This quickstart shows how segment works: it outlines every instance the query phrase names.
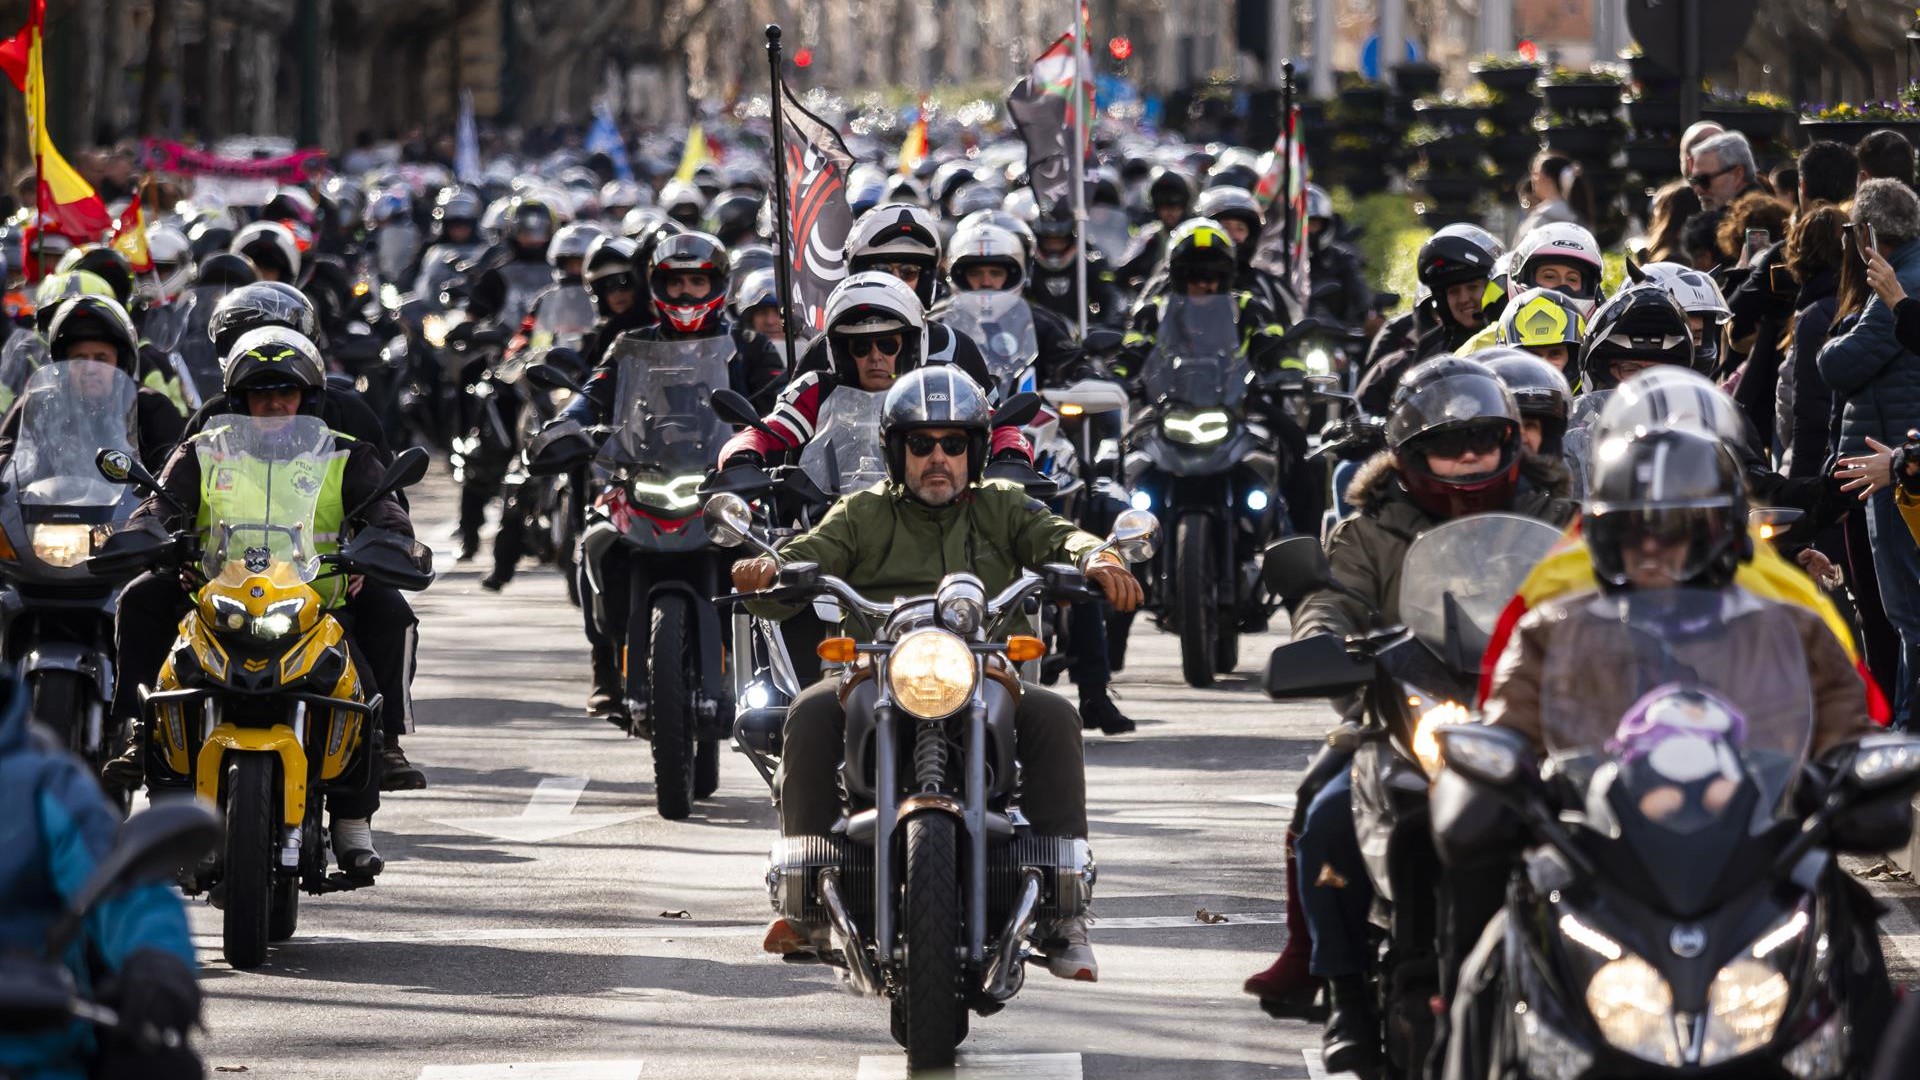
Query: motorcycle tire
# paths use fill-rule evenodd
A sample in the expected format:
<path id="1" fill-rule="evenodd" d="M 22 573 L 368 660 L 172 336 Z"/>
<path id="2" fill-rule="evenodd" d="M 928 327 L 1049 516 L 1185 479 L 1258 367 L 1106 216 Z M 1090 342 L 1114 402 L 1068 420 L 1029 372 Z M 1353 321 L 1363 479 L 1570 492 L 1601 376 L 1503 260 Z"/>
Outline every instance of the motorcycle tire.
<path id="1" fill-rule="evenodd" d="M 275 780 L 275 762 L 265 754 L 247 753 L 236 755 L 226 766 L 227 807 L 222 882 L 224 897 L 223 924 L 223 953 L 231 967 L 241 970 L 253 969 L 264 961 L 271 936 L 270 929 L 277 847 L 279 792 Z"/>
<path id="2" fill-rule="evenodd" d="M 719 739 L 700 739 L 697 744 L 695 761 L 694 798 L 700 800 L 709 798 L 716 792 L 720 781 L 721 745 Z"/>
<path id="3" fill-rule="evenodd" d="M 648 712 L 652 727 L 651 750 L 655 782 L 656 808 L 662 819 L 681 820 L 690 815 L 695 797 L 695 753 L 694 689 L 698 681 L 693 671 L 693 613 L 685 597 L 669 593 L 655 598 L 652 614 L 651 654 L 648 665 Z"/>
<path id="4" fill-rule="evenodd" d="M 1215 641 L 1214 669 L 1217 674 L 1230 674 L 1237 668 L 1240 656 L 1241 633 L 1238 627 L 1222 623 Z"/>
<path id="5" fill-rule="evenodd" d="M 1194 513 L 1179 518 L 1176 536 L 1176 610 L 1180 632 L 1181 668 L 1186 682 L 1194 688 L 1208 688 L 1214 683 L 1219 633 L 1219 613 L 1213 601 L 1214 578 L 1211 564 L 1213 554 L 1212 521 L 1203 514 Z"/>
<path id="6" fill-rule="evenodd" d="M 74 753 L 98 767 L 100 754 L 91 752 L 85 744 L 86 737 L 84 713 L 88 698 L 78 672 L 59 670 L 43 670 L 34 675 L 32 682 L 31 717 L 56 733 L 61 744 Z"/>
<path id="7" fill-rule="evenodd" d="M 965 925 L 959 878 L 960 834 L 957 820 L 943 812 L 927 812 L 910 817 L 905 826 L 905 887 L 901 905 L 905 952 L 905 976 L 893 1003 L 896 1036 L 906 1051 L 909 1072 L 952 1068 L 957 1046 L 967 1033 L 967 1012 L 962 993 L 960 954 Z"/>

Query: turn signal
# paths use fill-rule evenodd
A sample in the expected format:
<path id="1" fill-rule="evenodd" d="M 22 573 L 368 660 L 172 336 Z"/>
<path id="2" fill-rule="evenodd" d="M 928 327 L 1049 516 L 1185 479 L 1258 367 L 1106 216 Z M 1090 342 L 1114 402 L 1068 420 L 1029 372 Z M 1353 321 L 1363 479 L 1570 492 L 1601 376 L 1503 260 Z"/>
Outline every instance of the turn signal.
<path id="1" fill-rule="evenodd" d="M 849 637 L 824 639 L 816 648 L 817 656 L 824 661 L 835 663 L 850 663 L 854 661 L 857 653 L 855 641 Z"/>
<path id="2" fill-rule="evenodd" d="M 0 560 L 17 561 L 19 557 L 4 529 L 0 527 Z"/>
<path id="3" fill-rule="evenodd" d="M 1007 657 L 1015 663 L 1021 663 L 1038 660 L 1045 656 L 1048 648 L 1040 638 L 1029 636 L 1011 636 L 1007 644 Z"/>
<path id="4" fill-rule="evenodd" d="M 1059 405 L 1059 412 L 1064 417 L 1077 417 L 1083 415 L 1084 409 L 1081 405 L 1070 403 Z"/>

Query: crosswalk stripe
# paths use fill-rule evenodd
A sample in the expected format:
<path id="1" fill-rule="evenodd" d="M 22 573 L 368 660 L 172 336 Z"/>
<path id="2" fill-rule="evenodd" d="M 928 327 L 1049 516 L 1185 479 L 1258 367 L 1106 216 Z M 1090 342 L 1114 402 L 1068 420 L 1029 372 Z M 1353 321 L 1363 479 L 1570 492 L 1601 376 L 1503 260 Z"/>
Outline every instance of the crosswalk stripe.
<path id="1" fill-rule="evenodd" d="M 638 1059 L 531 1062 L 523 1063 L 447 1065 L 424 1066 L 417 1080 L 636 1080 L 641 1074 L 642 1062 Z"/>
<path id="2" fill-rule="evenodd" d="M 1356 1074 L 1345 1072 L 1334 1074 L 1330 1074 L 1325 1071 L 1322 1059 L 1322 1052 L 1317 1049 L 1305 1048 L 1302 1052 L 1310 1080 L 1341 1080 L 1341 1078 L 1355 1078 Z"/>
<path id="3" fill-rule="evenodd" d="M 1083 1080 L 1081 1055 L 1077 1053 L 1033 1053 L 1029 1054 L 961 1054 L 950 1074 L 958 1080 Z M 904 1054 L 861 1056 L 856 1080 L 904 1080 L 908 1076 Z"/>

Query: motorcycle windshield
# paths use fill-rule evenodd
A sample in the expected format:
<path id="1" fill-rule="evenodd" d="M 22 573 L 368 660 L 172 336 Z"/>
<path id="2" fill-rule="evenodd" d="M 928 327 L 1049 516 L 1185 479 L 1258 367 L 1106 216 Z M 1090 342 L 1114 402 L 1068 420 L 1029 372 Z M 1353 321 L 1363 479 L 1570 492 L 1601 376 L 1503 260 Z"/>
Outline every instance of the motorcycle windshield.
<path id="1" fill-rule="evenodd" d="M 624 335 L 613 344 L 610 358 L 617 364 L 615 409 L 610 420 L 614 430 L 603 446 L 599 461 L 607 467 L 627 471 L 636 483 L 678 484 L 690 476 L 703 477 L 733 429 L 716 415 L 710 403 L 713 390 L 730 387 L 729 362 L 734 348 L 731 336 L 724 335 L 676 341 L 640 341 Z"/>
<path id="2" fill-rule="evenodd" d="M 539 302 L 529 340 L 532 348 L 539 350 L 557 346 L 578 348 L 596 321 L 596 312 L 591 294 L 581 285 L 559 285 L 547 292 Z"/>
<path id="3" fill-rule="evenodd" d="M 131 377 L 112 364 L 73 360 L 42 366 L 29 377 L 21 393 L 21 419 L 13 454 L 7 465 L 5 484 L 24 506 L 47 506 L 94 510 L 117 507 L 131 490 L 103 479 L 96 466 L 96 455 L 104 448 L 136 454 L 132 439 L 137 388 Z"/>
<path id="4" fill-rule="evenodd" d="M 1400 612 L 1409 631 L 1458 672 L 1476 674 L 1498 618 L 1528 574 L 1561 539 L 1561 531 L 1536 518 L 1504 513 L 1487 513 L 1455 518 L 1420 534 L 1407 551 L 1402 564 Z"/>
<path id="5" fill-rule="evenodd" d="M 326 424 L 317 417 L 306 415 L 264 418 L 229 413 L 193 443 L 202 474 L 200 520 L 204 523 L 202 569 L 208 580 L 238 581 L 251 574 L 270 574 L 283 583 L 314 580 L 320 572 L 317 544 L 338 539 L 316 532 L 316 518 L 331 474 L 347 456 Z"/>
<path id="6" fill-rule="evenodd" d="M 415 284 L 414 293 L 420 299 L 437 309 L 439 293 L 451 282 L 460 276 L 458 267 L 468 253 L 442 247 L 430 250 L 430 256 L 424 263 Z"/>
<path id="7" fill-rule="evenodd" d="M 959 292 L 949 299 L 943 321 L 951 330 L 967 334 L 980 348 L 995 385 L 988 388 L 1000 401 L 1020 391 L 1039 350 L 1030 307 L 1018 291 L 980 291 Z"/>
<path id="8" fill-rule="evenodd" d="M 0 346 L 0 383 L 15 395 L 23 390 L 32 374 L 50 361 L 50 350 L 45 340 L 31 330 L 17 330 L 7 337 L 4 346 Z"/>
<path id="9" fill-rule="evenodd" d="M 868 487 L 886 478 L 885 454 L 880 432 L 884 391 L 869 392 L 841 385 L 832 391 L 817 417 L 815 433 L 802 452 L 799 465 L 823 492 L 838 495 Z"/>
<path id="10" fill-rule="evenodd" d="M 500 271 L 507 285 L 506 294 L 497 323 L 511 332 L 519 328 L 536 297 L 554 284 L 553 274 L 545 263 L 516 259 L 505 264 Z"/>
<path id="11" fill-rule="evenodd" d="M 142 334 L 147 341 L 163 351 L 172 352 L 178 348 L 192 326 L 194 309 L 198 306 L 198 296 L 192 291 L 187 291 L 171 303 L 147 309 L 143 319 Z"/>
<path id="12" fill-rule="evenodd" d="M 1142 380 L 1149 402 L 1166 402 L 1199 407 L 1235 407 L 1244 400 L 1251 368 L 1239 349 L 1236 300 L 1232 295 L 1191 296 L 1176 294 L 1168 297 L 1158 328 L 1156 342 L 1143 367 Z"/>
<path id="13" fill-rule="evenodd" d="M 410 222 L 383 226 L 375 239 L 375 264 L 382 281 L 402 282 L 412 265 L 420 247 L 420 233 Z"/>
<path id="14" fill-rule="evenodd" d="M 1648 821 L 1672 831 L 1693 832 L 1744 804 L 1730 797 L 1744 775 L 1759 788 L 1758 820 L 1789 809 L 1786 799 L 1809 750 L 1814 719 L 1814 698 L 1799 624 L 1790 608 L 1737 589 L 1629 591 L 1612 595 L 1594 594 L 1571 601 L 1544 660 L 1539 691 L 1542 729 L 1549 754 L 1576 775 L 1616 762 L 1631 803 Z"/>
<path id="15" fill-rule="evenodd" d="M 1124 208 L 1110 206 L 1095 206 L 1088 209 L 1087 239 L 1090 247 L 1102 253 L 1109 262 L 1117 262 L 1124 256 L 1132 241 L 1129 218 Z"/>

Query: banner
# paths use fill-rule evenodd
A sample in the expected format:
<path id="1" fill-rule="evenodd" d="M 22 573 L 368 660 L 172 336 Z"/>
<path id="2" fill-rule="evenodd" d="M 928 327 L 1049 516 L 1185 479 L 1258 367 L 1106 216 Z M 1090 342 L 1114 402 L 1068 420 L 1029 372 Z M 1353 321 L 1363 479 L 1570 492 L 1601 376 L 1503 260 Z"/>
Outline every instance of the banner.
<path id="1" fill-rule="evenodd" d="M 634 179 L 625 143 L 613 118 L 610 104 L 604 99 L 596 102 L 593 111 L 593 122 L 585 138 L 584 149 L 589 153 L 603 153 L 609 158 L 616 179 L 630 181 Z"/>
<path id="2" fill-rule="evenodd" d="M 1254 266 L 1281 277 L 1304 306 L 1310 294 L 1310 263 L 1306 201 L 1308 170 L 1303 139 L 1298 137 L 1299 111 L 1297 105 L 1285 119 L 1273 150 L 1263 156 L 1263 169 L 1254 194 L 1265 212 L 1266 223 L 1256 249 Z"/>
<path id="3" fill-rule="evenodd" d="M 811 334 L 823 331 L 827 297 L 848 272 L 843 248 L 854 223 L 846 192 L 846 177 L 855 160 L 834 129 L 800 106 L 783 80 L 784 120 L 788 130 L 786 141 L 789 221 L 792 244 L 792 286 L 804 332 Z"/>
<path id="4" fill-rule="evenodd" d="M 142 189 L 136 191 L 129 205 L 115 222 L 108 243 L 126 257 L 135 273 L 152 273 L 154 269 L 148 246 L 146 229 L 144 224 L 142 201 L 145 185 Z"/>
<path id="5" fill-rule="evenodd" d="M 924 160 L 928 151 L 928 135 L 924 101 L 923 101 L 903 142 L 898 159 L 898 174 L 910 177 Z"/>
<path id="6" fill-rule="evenodd" d="M 252 159 L 223 158 L 179 143 L 149 137 L 143 144 L 143 165 L 146 170 L 190 177 L 217 177 L 271 182 L 277 184 L 299 184 L 325 175 L 328 153 L 321 149 L 307 149 L 279 157 Z"/>
<path id="7" fill-rule="evenodd" d="M 1090 146 L 1091 120 L 1094 106 L 1092 68 L 1084 46 L 1082 28 L 1062 34 L 1034 61 L 1030 73 L 1014 85 L 1006 102 L 1008 113 L 1027 148 L 1028 182 L 1043 212 L 1070 198 L 1072 182 L 1071 142 L 1077 129 L 1080 146 Z"/>

